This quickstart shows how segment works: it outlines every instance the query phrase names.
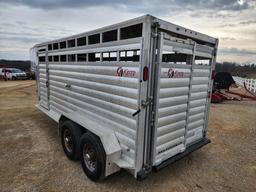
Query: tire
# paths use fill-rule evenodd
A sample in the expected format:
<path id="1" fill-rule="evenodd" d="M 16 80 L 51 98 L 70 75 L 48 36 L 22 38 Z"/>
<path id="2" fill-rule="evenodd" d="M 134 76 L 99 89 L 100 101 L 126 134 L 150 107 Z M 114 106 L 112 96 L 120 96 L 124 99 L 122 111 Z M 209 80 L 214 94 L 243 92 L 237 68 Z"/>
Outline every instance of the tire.
<path id="1" fill-rule="evenodd" d="M 79 143 L 82 133 L 81 127 L 69 120 L 67 120 L 60 124 L 60 133 L 61 141 L 64 152 L 69 159 L 72 160 L 78 160 L 79 158 L 79 152 L 80 148 L 79 147 Z"/>
<path id="2" fill-rule="evenodd" d="M 89 132 L 88 132 L 84 134 L 83 135 L 80 140 L 80 158 L 82 167 L 87 177 L 93 181 L 100 181 L 104 180 L 105 176 L 106 156 L 106 154 L 102 144 L 99 138 L 93 134 Z"/>
<path id="3" fill-rule="evenodd" d="M 18 79 L 14 76 L 13 75 L 12 80 L 16 80 Z"/>

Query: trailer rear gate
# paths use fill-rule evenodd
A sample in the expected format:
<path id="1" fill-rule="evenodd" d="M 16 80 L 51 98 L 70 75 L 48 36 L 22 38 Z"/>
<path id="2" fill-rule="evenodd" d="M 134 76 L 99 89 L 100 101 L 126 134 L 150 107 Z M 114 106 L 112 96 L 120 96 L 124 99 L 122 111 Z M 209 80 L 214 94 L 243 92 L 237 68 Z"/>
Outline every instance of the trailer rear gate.
<path id="1" fill-rule="evenodd" d="M 208 48 L 208 52 L 201 52 L 200 47 L 196 42 L 188 40 L 179 43 L 175 40 L 163 33 L 162 34 L 160 49 L 161 57 L 159 57 L 159 81 L 156 87 L 157 92 L 156 97 L 156 114 L 154 156 L 154 165 L 158 165 L 165 160 L 181 152 L 185 151 L 186 147 L 200 140 L 204 137 L 204 132 L 206 127 L 206 123 L 208 104 L 208 98 L 210 91 L 211 67 L 210 63 L 213 55 L 213 48 Z M 204 58 L 204 63 L 209 65 L 196 65 L 196 59 L 202 57 Z"/>
<path id="2" fill-rule="evenodd" d="M 186 151 L 186 149 L 206 137 L 209 105 L 209 95 L 211 91 L 211 76 L 215 63 L 216 56 L 217 40 L 207 36 L 163 21 L 150 16 L 145 16 L 139 18 L 94 31 L 51 42 L 37 45 L 35 49 L 38 54 L 37 68 L 38 76 L 38 81 L 39 108 L 58 122 L 62 115 L 69 118 L 76 117 L 76 123 L 83 125 L 82 119 L 86 119 L 107 134 L 112 130 L 112 137 L 116 137 L 119 144 L 115 151 L 110 147 L 111 143 L 106 136 L 98 131 L 109 161 L 106 165 L 106 176 L 122 168 L 126 168 L 137 177 L 139 173 L 145 174 L 151 170 L 153 166 L 158 166 L 169 158 Z M 85 127 L 93 133 L 93 127 Z M 149 72 L 149 80 L 147 74 L 147 68 Z"/>

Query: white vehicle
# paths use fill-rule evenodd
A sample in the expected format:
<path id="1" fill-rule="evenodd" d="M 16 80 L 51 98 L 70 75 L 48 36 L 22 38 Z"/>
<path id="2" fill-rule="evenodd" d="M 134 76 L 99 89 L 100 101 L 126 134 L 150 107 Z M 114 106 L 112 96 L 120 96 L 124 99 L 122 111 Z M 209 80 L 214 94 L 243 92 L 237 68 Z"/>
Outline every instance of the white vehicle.
<path id="1" fill-rule="evenodd" d="M 212 74 L 215 64 L 218 40 L 195 31 L 147 15 L 141 17 L 92 31 L 36 45 L 30 50 L 36 66 L 38 92 L 38 108 L 54 120 L 59 123 L 59 131 L 62 144 L 65 154 L 72 160 L 80 159 L 84 172 L 90 179 L 97 181 L 122 169 L 127 169 L 137 180 L 142 180 L 153 170 L 158 170 L 179 159 L 210 142 L 206 136 L 212 84 Z"/>
<path id="2" fill-rule="evenodd" d="M 7 79 L 10 80 L 23 80 L 27 79 L 27 76 L 25 72 L 19 69 L 15 68 L 0 68 L 0 71 L 1 77 L 5 77 L 5 75 Z"/>

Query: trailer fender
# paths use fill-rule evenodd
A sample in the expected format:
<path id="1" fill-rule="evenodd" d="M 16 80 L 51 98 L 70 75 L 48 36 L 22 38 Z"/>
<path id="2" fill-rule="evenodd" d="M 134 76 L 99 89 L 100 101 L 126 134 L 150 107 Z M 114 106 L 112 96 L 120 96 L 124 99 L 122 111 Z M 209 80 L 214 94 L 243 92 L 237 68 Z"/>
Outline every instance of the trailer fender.
<path id="1" fill-rule="evenodd" d="M 105 176 L 111 175 L 112 174 L 120 170 L 120 168 L 115 162 L 119 161 L 121 157 L 121 148 L 117 138 L 114 131 L 109 127 L 107 123 L 101 122 L 93 116 L 86 114 L 82 111 L 76 111 L 71 113 L 65 114 L 65 118 L 69 119 L 78 124 L 99 137 L 106 153 L 106 163 Z"/>
<path id="2" fill-rule="evenodd" d="M 97 119 L 91 115 L 83 111 L 76 111 L 69 113 L 65 113 L 63 112 L 62 114 L 49 110 L 46 109 L 37 104 L 36 107 L 43 112 L 49 116 L 54 120 L 59 123 L 60 123 L 61 120 L 65 119 L 69 119 L 83 127 L 87 130 L 93 133 L 99 137 L 106 153 L 106 163 L 105 176 L 111 175 L 112 174 L 120 170 L 120 168 L 133 169 L 133 167 L 132 167 L 123 160 L 121 158 L 121 148 L 118 140 L 110 124 L 103 121 L 100 122 L 98 118 Z"/>

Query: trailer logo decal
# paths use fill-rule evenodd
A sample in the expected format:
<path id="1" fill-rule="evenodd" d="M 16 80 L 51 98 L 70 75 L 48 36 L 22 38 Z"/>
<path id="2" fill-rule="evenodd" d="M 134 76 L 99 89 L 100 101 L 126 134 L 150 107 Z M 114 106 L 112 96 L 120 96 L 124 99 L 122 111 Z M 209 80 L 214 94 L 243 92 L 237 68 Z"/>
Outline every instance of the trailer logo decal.
<path id="1" fill-rule="evenodd" d="M 174 69 L 170 67 L 167 74 L 169 78 L 182 78 L 184 76 L 184 72 L 181 72 L 177 70 L 174 70 Z"/>
<path id="2" fill-rule="evenodd" d="M 117 68 L 116 72 L 117 76 L 121 77 L 125 76 L 123 77 L 134 77 L 136 73 L 136 71 L 127 69 L 123 69 L 121 66 Z"/>

